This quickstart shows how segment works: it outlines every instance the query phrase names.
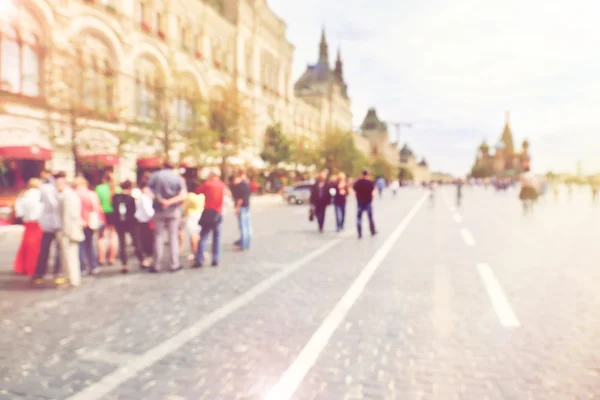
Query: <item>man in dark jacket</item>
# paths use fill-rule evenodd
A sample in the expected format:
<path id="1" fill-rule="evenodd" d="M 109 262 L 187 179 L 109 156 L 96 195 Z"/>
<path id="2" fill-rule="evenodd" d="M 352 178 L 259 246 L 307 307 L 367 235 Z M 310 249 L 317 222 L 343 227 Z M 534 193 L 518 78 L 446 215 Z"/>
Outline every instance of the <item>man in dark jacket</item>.
<path id="1" fill-rule="evenodd" d="M 368 216 L 370 230 L 373 237 L 377 233 L 373 217 L 372 204 L 376 187 L 376 184 L 370 179 L 368 170 L 364 170 L 362 173 L 362 177 L 354 184 L 353 188 L 356 195 L 357 203 L 357 223 L 358 239 L 362 238 L 362 215 L 366 212 Z"/>
<path id="2" fill-rule="evenodd" d="M 311 206 L 311 211 L 317 219 L 319 228 L 319 232 L 323 232 L 326 209 L 331 202 L 332 196 L 330 192 L 331 187 L 327 183 L 327 172 L 324 171 L 319 174 L 316 181 L 311 190 L 310 202 Z"/>

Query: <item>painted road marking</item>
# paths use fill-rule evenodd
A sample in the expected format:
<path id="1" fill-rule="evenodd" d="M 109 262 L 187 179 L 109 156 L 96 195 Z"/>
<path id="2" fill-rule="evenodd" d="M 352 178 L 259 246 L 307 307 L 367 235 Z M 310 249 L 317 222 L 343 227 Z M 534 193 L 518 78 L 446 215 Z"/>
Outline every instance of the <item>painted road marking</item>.
<path id="1" fill-rule="evenodd" d="M 493 272 L 490 266 L 484 263 L 480 263 L 476 265 L 489 296 L 493 307 L 501 323 L 504 327 L 513 328 L 519 327 L 520 323 Z"/>
<path id="2" fill-rule="evenodd" d="M 462 218 L 460 214 L 458 212 L 454 212 L 453 217 L 456 223 L 460 223 L 462 222 Z"/>
<path id="3" fill-rule="evenodd" d="M 476 244 L 475 240 L 470 232 L 467 228 L 461 228 L 460 232 L 466 244 L 471 247 L 476 245 L 474 244 Z"/>
<path id="4" fill-rule="evenodd" d="M 100 362 L 109 364 L 120 365 L 125 365 L 131 362 L 137 358 L 137 356 L 133 354 L 123 353 L 117 353 L 108 351 L 100 350 L 87 350 L 83 351 L 78 357 L 84 360 Z"/>
<path id="5" fill-rule="evenodd" d="M 412 219 L 417 213 L 428 197 L 428 193 L 418 201 L 374 255 L 338 303 L 315 332 L 296 358 L 267 396 L 265 400 L 289 400 L 293 395 L 328 343 L 332 335 L 343 321 L 351 308 L 364 291 L 365 287 L 380 265 L 391 250 Z"/>
<path id="6" fill-rule="evenodd" d="M 142 371 L 174 352 L 205 331 L 234 312 L 246 306 L 257 297 L 294 272 L 312 261 L 343 241 L 342 237 L 327 243 L 280 271 L 259 283 L 243 294 L 231 300 L 223 306 L 212 312 L 191 326 L 181 331 L 176 335 L 150 349 L 140 356 L 133 359 L 129 362 L 90 386 L 68 398 L 70 400 L 97 400 L 103 398 L 123 383 L 135 377 Z"/>

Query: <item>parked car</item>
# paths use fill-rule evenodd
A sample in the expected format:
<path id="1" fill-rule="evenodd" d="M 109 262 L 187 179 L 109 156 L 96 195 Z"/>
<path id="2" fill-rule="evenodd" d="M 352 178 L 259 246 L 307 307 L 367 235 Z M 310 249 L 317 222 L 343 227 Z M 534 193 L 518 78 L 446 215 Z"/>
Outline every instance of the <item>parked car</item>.
<path id="1" fill-rule="evenodd" d="M 283 192 L 283 197 L 289 204 L 296 205 L 301 204 L 305 204 L 309 203 L 310 199 L 311 189 L 315 182 L 307 181 L 305 182 L 301 182 L 292 186 L 286 187 Z"/>

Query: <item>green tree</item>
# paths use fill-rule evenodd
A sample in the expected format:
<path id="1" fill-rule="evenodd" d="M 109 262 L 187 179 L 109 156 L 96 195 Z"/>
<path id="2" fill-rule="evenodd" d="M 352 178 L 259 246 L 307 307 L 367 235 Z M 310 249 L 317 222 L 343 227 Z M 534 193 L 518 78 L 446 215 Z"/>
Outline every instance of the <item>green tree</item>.
<path id="1" fill-rule="evenodd" d="M 249 133 L 251 122 L 251 116 L 249 110 L 246 105 L 246 100 L 234 85 L 218 88 L 213 98 L 209 101 L 208 108 L 210 134 L 209 139 L 211 143 L 211 148 L 221 159 L 221 169 L 223 176 L 226 174 L 228 159 L 240 153 L 242 149 L 250 144 L 250 137 Z"/>
<path id="2" fill-rule="evenodd" d="M 276 123 L 278 124 L 269 125 L 266 130 L 264 137 L 264 144 L 263 149 L 260 155 L 261 158 L 272 166 L 276 166 L 280 163 L 290 161 L 291 153 L 292 152 L 291 148 L 292 144 L 288 138 L 282 131 L 281 123 Z"/>
<path id="3" fill-rule="evenodd" d="M 343 131 L 338 129 L 334 129 L 325 132 L 320 141 L 317 150 L 319 157 L 320 164 L 319 166 L 328 170 L 330 174 L 339 172 L 343 172 L 350 176 L 355 176 L 359 174 L 361 169 L 368 165 L 363 154 L 357 148 L 354 142 L 353 133 Z"/>
<path id="4" fill-rule="evenodd" d="M 387 180 L 391 180 L 396 178 L 394 175 L 394 169 L 391 163 L 389 163 L 386 159 L 381 156 L 377 156 L 372 162 L 371 167 L 373 176 L 379 176 L 383 177 Z"/>
<path id="5" fill-rule="evenodd" d="M 309 167 L 313 165 L 317 165 L 319 161 L 319 157 L 316 151 L 314 144 L 309 140 L 305 137 L 301 136 L 297 136 L 291 140 L 290 151 L 291 149 L 290 157 L 290 161 L 295 165 L 297 170 L 301 166 Z"/>
<path id="6" fill-rule="evenodd" d="M 81 62 L 77 55 L 70 52 L 56 50 L 47 60 L 44 64 L 43 77 L 45 96 L 47 101 L 43 103 L 46 113 L 46 120 L 49 138 L 55 148 L 68 148 L 73 157 L 75 174 L 79 173 L 84 166 L 80 161 L 78 149 L 82 144 L 79 139 L 79 134 L 92 126 L 89 121 L 122 122 L 120 116 L 122 109 L 117 108 L 116 87 L 117 75 L 108 76 L 104 75 L 100 76 L 93 70 L 92 66 Z M 121 143 L 128 142 L 132 138 L 127 132 L 102 128 L 118 137 Z M 65 137 L 61 125 L 68 127 L 69 136 Z"/>
<path id="7" fill-rule="evenodd" d="M 399 171 L 398 178 L 400 178 L 404 181 L 410 181 L 414 180 L 414 176 L 412 172 L 409 168 L 405 167 L 400 167 Z"/>

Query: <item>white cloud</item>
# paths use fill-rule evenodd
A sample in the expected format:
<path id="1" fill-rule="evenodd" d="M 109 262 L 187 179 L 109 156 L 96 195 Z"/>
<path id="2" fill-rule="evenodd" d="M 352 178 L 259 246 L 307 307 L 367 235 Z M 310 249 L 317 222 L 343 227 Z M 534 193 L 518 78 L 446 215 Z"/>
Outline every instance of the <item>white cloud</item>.
<path id="1" fill-rule="evenodd" d="M 511 109 L 511 123 L 517 144 L 527 137 L 531 142 L 534 169 L 574 169 L 579 158 L 588 169 L 600 169 L 600 119 L 597 115 L 600 108 L 600 54 L 600 26 L 597 22 L 600 6 L 592 1 L 505 0 L 500 2 L 437 0 L 346 0 L 342 10 L 337 1 L 328 0 L 293 2 L 286 0 L 269 0 L 271 7 L 288 22 L 290 40 L 296 45 L 295 76 L 317 58 L 321 24 L 326 23 L 332 60 L 337 43 L 342 41 L 342 53 L 355 116 L 355 126 L 360 123 L 368 107 L 376 106 L 382 118 L 395 121 L 433 119 L 441 121 L 434 126 L 415 126 L 405 137 L 426 156 L 431 166 L 456 172 L 466 172 L 472 162 L 476 147 L 484 137 L 493 145 L 502 131 L 505 109 Z"/>

